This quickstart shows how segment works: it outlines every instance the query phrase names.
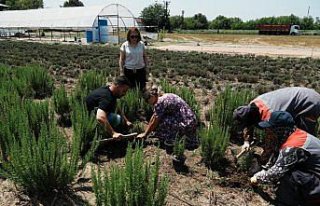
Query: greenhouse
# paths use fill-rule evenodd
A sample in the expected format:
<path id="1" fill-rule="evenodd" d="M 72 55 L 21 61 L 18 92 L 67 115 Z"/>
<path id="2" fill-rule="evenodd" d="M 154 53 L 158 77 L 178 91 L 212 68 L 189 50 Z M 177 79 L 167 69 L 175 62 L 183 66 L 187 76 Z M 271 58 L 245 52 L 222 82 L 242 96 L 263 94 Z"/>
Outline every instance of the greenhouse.
<path id="1" fill-rule="evenodd" d="M 92 42 L 99 42 L 103 43 L 120 41 L 120 32 L 134 26 L 138 27 L 140 26 L 131 11 L 126 7 L 119 4 L 111 4 L 107 6 L 79 7 L 53 8 L 9 11 L 0 11 L 0 37 L 4 38 L 15 37 L 21 38 L 57 40 L 62 38 L 65 41 L 77 41 L 84 40 L 89 43 Z"/>

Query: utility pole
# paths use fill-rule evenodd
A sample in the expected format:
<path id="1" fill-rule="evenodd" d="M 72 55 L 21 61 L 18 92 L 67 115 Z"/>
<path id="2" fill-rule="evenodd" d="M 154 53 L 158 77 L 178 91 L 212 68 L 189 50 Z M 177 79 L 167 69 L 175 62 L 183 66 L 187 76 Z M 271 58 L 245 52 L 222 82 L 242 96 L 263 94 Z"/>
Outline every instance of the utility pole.
<path id="1" fill-rule="evenodd" d="M 310 5 L 308 8 L 307 17 L 309 17 Z"/>
<path id="2" fill-rule="evenodd" d="M 184 10 L 182 10 L 181 17 L 180 25 L 180 29 L 184 28 L 183 27 L 184 19 Z"/>
<path id="3" fill-rule="evenodd" d="M 169 17 L 168 7 L 170 3 L 170 1 L 162 1 L 164 2 L 165 14 L 164 13 L 165 17 L 165 29 L 169 30 L 169 31 L 171 30 L 170 26 Z"/>

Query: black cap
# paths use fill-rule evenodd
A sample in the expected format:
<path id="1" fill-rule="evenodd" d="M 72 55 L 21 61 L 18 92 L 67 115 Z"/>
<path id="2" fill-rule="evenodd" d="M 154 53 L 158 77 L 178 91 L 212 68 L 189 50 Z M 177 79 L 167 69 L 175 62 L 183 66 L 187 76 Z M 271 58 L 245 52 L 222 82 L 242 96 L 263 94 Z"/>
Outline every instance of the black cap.
<path id="1" fill-rule="evenodd" d="M 233 115 L 233 119 L 236 120 L 243 122 L 244 120 L 244 122 L 248 121 L 248 119 L 250 112 L 251 111 L 250 106 L 242 106 L 238 107 L 238 108 L 234 110 Z"/>
<path id="2" fill-rule="evenodd" d="M 278 111 L 271 113 L 271 116 L 269 120 L 267 121 L 263 121 L 259 123 L 259 126 L 262 128 L 279 127 L 293 127 L 295 124 L 295 122 L 291 114 L 287 112 L 283 111 Z"/>

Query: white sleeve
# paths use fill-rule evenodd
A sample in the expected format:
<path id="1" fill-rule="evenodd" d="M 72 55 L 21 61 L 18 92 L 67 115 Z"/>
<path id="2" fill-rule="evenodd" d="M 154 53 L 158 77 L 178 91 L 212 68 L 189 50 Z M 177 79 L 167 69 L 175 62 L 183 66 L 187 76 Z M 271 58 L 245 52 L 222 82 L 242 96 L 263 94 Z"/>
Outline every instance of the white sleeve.
<path id="1" fill-rule="evenodd" d="M 121 53 L 122 52 L 125 52 L 125 43 L 123 43 L 120 48 Z"/>

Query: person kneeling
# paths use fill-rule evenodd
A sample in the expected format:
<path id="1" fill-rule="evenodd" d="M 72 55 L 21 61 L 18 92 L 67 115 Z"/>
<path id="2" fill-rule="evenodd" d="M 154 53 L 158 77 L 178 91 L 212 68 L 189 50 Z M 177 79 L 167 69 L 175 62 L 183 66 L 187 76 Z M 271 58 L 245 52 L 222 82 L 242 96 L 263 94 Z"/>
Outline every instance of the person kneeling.
<path id="1" fill-rule="evenodd" d="M 265 130 L 268 136 L 269 136 L 268 141 L 272 141 L 274 146 L 273 150 L 274 154 L 278 155 L 277 160 L 267 168 L 256 173 L 251 179 L 252 184 L 273 182 L 275 183 L 280 182 L 276 192 L 276 205 L 320 205 L 320 140 L 312 135 L 302 130 L 295 127 L 295 123 L 293 117 L 288 112 L 280 111 L 272 112 L 270 119 L 259 123 L 259 127 Z"/>

